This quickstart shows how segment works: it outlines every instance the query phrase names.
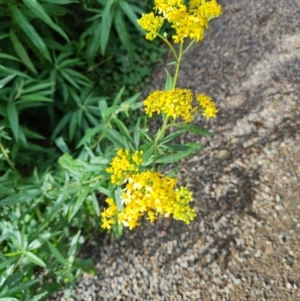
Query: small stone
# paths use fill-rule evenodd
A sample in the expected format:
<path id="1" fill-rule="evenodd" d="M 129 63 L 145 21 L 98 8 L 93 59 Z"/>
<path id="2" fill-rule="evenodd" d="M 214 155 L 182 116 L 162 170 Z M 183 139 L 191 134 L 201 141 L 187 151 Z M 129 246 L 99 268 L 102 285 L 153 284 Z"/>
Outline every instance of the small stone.
<path id="1" fill-rule="evenodd" d="M 293 286 L 289 283 L 287 283 L 286 286 L 286 288 L 290 290 L 292 287 Z"/>

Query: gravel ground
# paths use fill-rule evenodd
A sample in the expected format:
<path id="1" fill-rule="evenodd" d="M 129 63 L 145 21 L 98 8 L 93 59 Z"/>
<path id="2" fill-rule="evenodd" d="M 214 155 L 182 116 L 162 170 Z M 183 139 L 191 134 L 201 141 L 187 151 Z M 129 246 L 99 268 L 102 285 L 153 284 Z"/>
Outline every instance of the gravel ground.
<path id="1" fill-rule="evenodd" d="M 300 88 L 300 0 L 234 0 L 226 2 L 222 0 L 224 13 L 220 18 L 212 21 L 204 41 L 193 48 L 183 60 L 179 86 L 192 89 L 196 93 L 207 93 L 215 100 L 220 112 L 216 120 L 207 122 L 200 118 L 195 122 L 215 132 L 216 136 L 212 138 L 183 137 L 183 141 L 201 141 L 205 146 L 203 151 L 187 159 L 184 163 L 180 173 L 181 183 L 188 186 L 194 193 L 194 206 L 198 214 L 196 220 L 188 226 L 183 223 L 163 218 L 153 225 L 146 222 L 139 228 L 125 231 L 124 236 L 118 240 L 96 237 L 86 245 L 85 249 L 92 255 L 100 272 L 96 276 L 84 275 L 78 282 L 71 300 L 97 301 L 104 300 L 176 300 L 217 301 L 230 300 L 234 301 L 253 300 L 300 300 L 300 112 L 299 108 Z M 164 72 L 161 64 L 154 73 L 151 89 L 163 88 Z M 218 159 L 221 150 L 226 150 L 229 155 L 227 159 Z M 56 300 L 65 300 L 61 295 L 57 295 Z"/>

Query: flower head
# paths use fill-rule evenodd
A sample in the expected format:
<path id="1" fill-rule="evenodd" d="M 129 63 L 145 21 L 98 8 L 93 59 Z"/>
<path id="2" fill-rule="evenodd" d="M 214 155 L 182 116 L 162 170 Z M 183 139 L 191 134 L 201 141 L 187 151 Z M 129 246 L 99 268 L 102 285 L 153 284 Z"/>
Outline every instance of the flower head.
<path id="1" fill-rule="evenodd" d="M 196 99 L 198 102 L 202 110 L 202 115 L 206 117 L 207 119 L 214 118 L 215 118 L 218 111 L 214 103 L 211 99 L 211 98 L 205 95 L 201 94 L 197 95 Z"/>
<path id="2" fill-rule="evenodd" d="M 172 37 L 175 43 L 182 43 L 185 38 L 189 38 L 197 42 L 203 40 L 204 36 L 204 32 L 208 25 L 209 20 L 218 17 L 222 12 L 221 6 L 217 2 L 216 0 L 191 0 L 190 3 L 189 8 L 185 5 L 183 0 L 155 0 L 154 9 L 158 15 L 156 15 L 152 12 L 146 15 L 142 15 L 142 18 L 137 22 L 148 32 L 145 38 L 152 40 L 156 37 L 164 21 L 167 20 L 175 30 L 175 33 Z"/>
<path id="3" fill-rule="evenodd" d="M 175 119 L 181 117 L 187 122 L 191 122 L 193 118 L 193 111 L 192 102 L 193 96 L 192 92 L 188 89 L 183 89 L 177 88 L 171 90 L 165 91 L 161 91 L 157 90 L 150 94 L 144 102 L 145 110 L 146 114 L 148 114 L 151 118 L 154 112 L 158 114 L 163 113 L 170 117 Z"/>
<path id="4" fill-rule="evenodd" d="M 165 176 L 157 172 L 149 171 L 145 171 L 136 174 L 127 176 L 128 180 L 121 198 L 125 206 L 122 211 L 118 211 L 116 205 L 109 199 L 106 200 L 110 207 L 102 214 L 102 219 L 106 228 L 115 222 L 116 220 L 131 229 L 139 225 L 139 218 L 144 215 L 152 222 L 156 219 L 158 215 L 163 214 L 167 216 L 172 216 L 176 219 L 189 223 L 196 215 L 194 209 L 190 208 L 189 204 L 192 200 L 192 194 L 187 188 L 183 187 L 176 189 L 177 179 Z"/>
<path id="5" fill-rule="evenodd" d="M 111 177 L 111 182 L 118 185 L 122 184 L 128 173 L 133 173 L 138 171 L 139 167 L 143 162 L 142 157 L 143 152 L 141 151 L 137 151 L 133 154 L 132 155 L 128 149 L 124 150 L 120 148 L 117 152 L 117 156 L 115 156 L 110 164 L 110 165 L 111 166 L 106 169 L 107 172 L 112 174 Z"/>
<path id="6" fill-rule="evenodd" d="M 137 21 L 140 26 L 141 26 L 146 32 L 147 30 L 146 39 L 151 40 L 153 40 L 156 36 L 164 22 L 164 18 L 160 16 L 155 16 L 153 12 L 146 14 L 142 14 L 142 18 Z"/>

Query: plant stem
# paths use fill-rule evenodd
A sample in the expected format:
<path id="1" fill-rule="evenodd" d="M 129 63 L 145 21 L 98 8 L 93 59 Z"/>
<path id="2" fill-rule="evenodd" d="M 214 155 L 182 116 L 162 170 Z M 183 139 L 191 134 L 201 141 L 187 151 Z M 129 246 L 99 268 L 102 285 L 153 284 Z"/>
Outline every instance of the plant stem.
<path id="1" fill-rule="evenodd" d="M 180 45 L 178 59 L 176 61 L 176 68 L 174 78 L 173 85 L 173 89 L 175 89 L 179 73 L 181 60 L 183 55 L 183 41 Z"/>
<path id="2" fill-rule="evenodd" d="M 158 37 L 160 37 L 169 47 L 173 53 L 175 58 L 176 62 L 178 61 L 178 56 L 175 49 L 174 48 L 168 40 L 162 35 L 158 33 Z"/>

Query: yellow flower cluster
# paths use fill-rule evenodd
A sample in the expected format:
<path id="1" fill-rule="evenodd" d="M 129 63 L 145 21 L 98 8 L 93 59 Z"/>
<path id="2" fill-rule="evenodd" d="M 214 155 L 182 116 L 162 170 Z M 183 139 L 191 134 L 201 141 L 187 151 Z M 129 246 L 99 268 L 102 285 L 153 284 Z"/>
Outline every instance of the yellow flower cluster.
<path id="1" fill-rule="evenodd" d="M 205 95 L 201 94 L 197 95 L 196 99 L 202 109 L 202 113 L 207 119 L 211 118 L 215 118 L 218 111 L 214 103 L 211 99 L 211 98 Z"/>
<path id="2" fill-rule="evenodd" d="M 129 150 L 128 149 L 124 150 L 120 148 L 117 152 L 117 156 L 113 158 L 109 168 L 106 169 L 107 172 L 112 174 L 111 177 L 111 182 L 114 184 L 120 185 L 124 181 L 126 176 L 129 172 L 132 173 L 136 172 L 139 170 L 139 166 L 143 163 L 142 156 L 143 152 L 141 151 L 137 151 L 132 155 L 131 155 Z"/>
<path id="3" fill-rule="evenodd" d="M 192 121 L 195 115 L 198 113 L 199 109 L 197 106 L 192 106 L 193 97 L 193 93 L 188 89 L 184 89 L 176 88 L 171 90 L 165 91 L 161 91 L 157 90 L 150 94 L 144 102 L 145 111 L 151 118 L 154 112 L 158 114 L 163 113 L 168 117 L 172 117 L 174 119 L 181 117 L 188 123 Z M 214 104 L 208 96 L 200 94 L 196 98 L 199 104 L 203 111 L 203 115 L 207 118 L 212 118 L 216 117 L 217 110 Z"/>
<path id="4" fill-rule="evenodd" d="M 166 216 L 173 216 L 175 219 L 184 221 L 188 224 L 196 215 L 194 209 L 190 208 L 189 204 L 192 200 L 192 194 L 187 188 L 183 187 L 176 189 L 177 179 L 165 176 L 157 172 L 149 171 L 139 171 L 139 168 L 142 163 L 142 151 L 137 151 L 132 154 L 127 150 L 119 149 L 116 156 L 113 158 L 109 168 L 107 168 L 107 172 L 111 173 L 111 182 L 118 185 L 126 183 L 125 187 L 122 194 L 121 199 L 124 205 L 124 209 L 120 212 L 112 198 L 106 198 L 108 208 L 101 213 L 102 221 L 102 228 L 109 230 L 116 221 L 131 229 L 139 225 L 139 218 L 146 214 L 148 219 L 152 222 L 156 219 L 159 214 L 163 214 Z"/>
<path id="5" fill-rule="evenodd" d="M 147 213 L 147 218 L 152 222 L 156 219 L 159 214 L 163 214 L 168 217 L 172 215 L 175 219 L 183 221 L 188 224 L 193 220 L 196 215 L 194 209 L 190 208 L 189 204 L 192 200 L 192 193 L 185 187 L 176 190 L 177 179 L 165 176 L 157 172 L 149 171 L 144 171 L 136 174 L 127 176 L 127 183 L 122 195 L 122 200 L 125 206 L 123 211 L 119 211 L 112 199 L 108 198 L 106 201 L 109 206 L 105 211 L 101 213 L 102 219 L 102 228 L 110 229 L 116 220 L 131 229 L 139 225 L 139 218 Z"/>
<path id="6" fill-rule="evenodd" d="M 143 29 L 147 31 L 146 39 L 152 40 L 156 37 L 164 21 L 167 20 L 175 30 L 176 34 L 172 37 L 175 43 L 179 43 L 183 42 L 185 38 L 189 38 L 197 42 L 202 40 L 204 37 L 204 32 L 208 25 L 210 19 L 218 17 L 222 12 L 221 7 L 216 0 L 191 0 L 189 10 L 185 5 L 183 0 L 155 0 L 154 10 L 163 17 L 157 16 L 152 12 L 148 14 L 143 14 L 141 18 L 137 21 Z"/>
<path id="7" fill-rule="evenodd" d="M 142 15 L 141 19 L 138 20 L 138 23 L 146 32 L 147 30 L 146 39 L 151 40 L 155 39 L 160 29 L 164 22 L 164 18 L 159 16 L 155 16 L 153 12 L 150 12 L 152 13 Z"/>

